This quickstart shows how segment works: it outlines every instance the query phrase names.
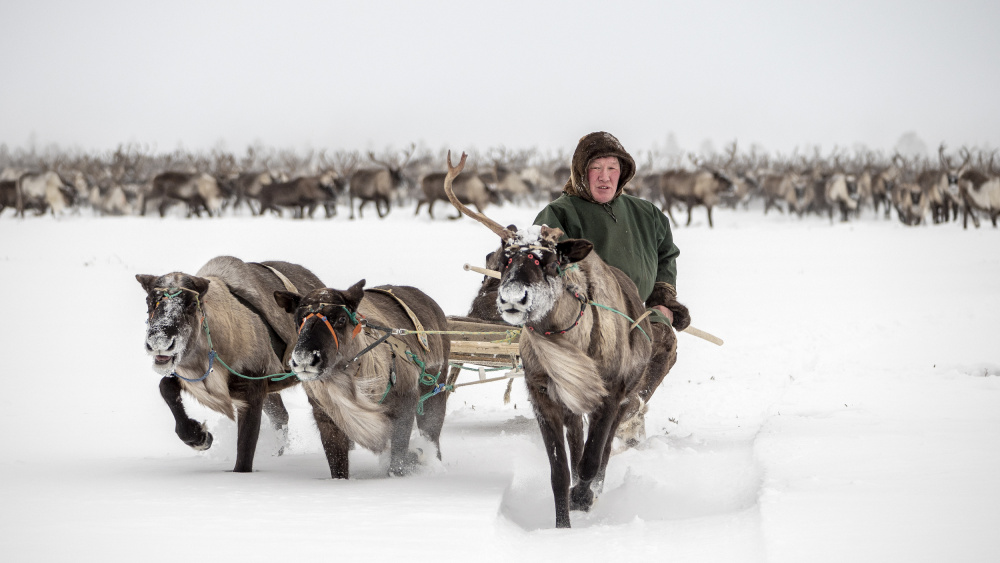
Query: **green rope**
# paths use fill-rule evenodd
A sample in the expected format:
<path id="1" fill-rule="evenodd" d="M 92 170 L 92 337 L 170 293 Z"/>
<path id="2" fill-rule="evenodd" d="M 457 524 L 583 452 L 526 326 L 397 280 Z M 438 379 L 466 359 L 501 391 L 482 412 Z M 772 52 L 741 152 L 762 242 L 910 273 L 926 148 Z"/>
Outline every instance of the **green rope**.
<path id="1" fill-rule="evenodd" d="M 416 365 L 421 368 L 420 381 L 420 385 L 433 386 L 431 391 L 423 395 L 418 399 L 417 414 L 424 415 L 424 402 L 430 398 L 444 391 L 453 391 L 455 386 L 446 384 L 439 384 L 438 382 L 443 370 L 434 375 L 426 372 L 426 364 L 422 361 L 412 351 L 407 350 L 406 355 Z"/>
<path id="2" fill-rule="evenodd" d="M 635 320 L 630 317 L 624 313 L 613 308 L 597 303 L 593 301 L 590 301 L 589 304 L 606 310 L 620 315 L 627 319 L 631 323 L 635 324 Z M 651 343 L 652 340 L 642 327 L 638 325 L 635 325 L 647 338 Z"/>

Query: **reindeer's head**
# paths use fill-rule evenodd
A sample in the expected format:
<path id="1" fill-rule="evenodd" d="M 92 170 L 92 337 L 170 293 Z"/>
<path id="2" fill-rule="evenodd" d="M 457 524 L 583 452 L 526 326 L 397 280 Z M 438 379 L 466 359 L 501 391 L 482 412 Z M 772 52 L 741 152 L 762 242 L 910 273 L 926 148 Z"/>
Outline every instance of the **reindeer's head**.
<path id="1" fill-rule="evenodd" d="M 316 289 L 304 296 L 289 291 L 275 291 L 274 297 L 277 304 L 294 315 L 298 331 L 298 338 L 288 365 L 300 380 L 308 381 L 330 376 L 338 367 L 343 368 L 361 349 L 354 340 L 360 327 L 357 311 L 364 294 L 363 289 L 366 280 L 362 280 L 345 291 L 326 288 Z"/>
<path id="2" fill-rule="evenodd" d="M 501 260 L 501 278 L 497 296 L 497 307 L 505 323 L 520 325 L 538 322 L 549 314 L 558 298 L 568 289 L 572 291 L 564 274 L 567 268 L 586 257 L 594 247 L 591 242 L 580 239 L 557 240 L 563 235 L 561 230 L 542 225 L 520 230 L 513 226 L 507 228 L 511 231 L 516 231 L 513 237 L 503 241 L 503 254 Z"/>
<path id="3" fill-rule="evenodd" d="M 146 333 L 145 346 L 146 352 L 153 357 L 153 370 L 164 376 L 172 374 L 185 356 L 197 347 L 201 327 L 204 320 L 204 311 L 200 304 L 209 289 L 209 280 L 181 273 L 173 273 L 162 276 L 140 275 L 135 276 L 147 293 L 148 324 Z"/>

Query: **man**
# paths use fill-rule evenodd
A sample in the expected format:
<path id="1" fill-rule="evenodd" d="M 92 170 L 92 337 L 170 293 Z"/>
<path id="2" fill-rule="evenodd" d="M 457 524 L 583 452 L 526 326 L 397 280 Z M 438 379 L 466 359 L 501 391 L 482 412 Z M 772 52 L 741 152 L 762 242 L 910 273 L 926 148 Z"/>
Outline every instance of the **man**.
<path id="1" fill-rule="evenodd" d="M 605 262 L 622 270 L 636 285 L 640 297 L 651 311 L 650 319 L 653 325 L 653 355 L 638 393 L 642 404 L 634 423 L 641 426 L 626 441 L 635 442 L 635 435 L 644 435 L 641 416 L 645 411 L 645 404 L 676 360 L 676 337 L 670 326 L 681 331 L 690 324 L 689 311 L 676 300 L 676 259 L 680 252 L 673 241 L 668 218 L 653 203 L 623 193 L 624 187 L 634 175 L 636 167 L 633 159 L 614 136 L 605 132 L 595 132 L 581 138 L 574 153 L 571 165 L 571 175 L 560 197 L 545 207 L 534 220 L 534 224 L 560 228 L 567 238 L 582 238 L 594 243 L 594 250 Z"/>

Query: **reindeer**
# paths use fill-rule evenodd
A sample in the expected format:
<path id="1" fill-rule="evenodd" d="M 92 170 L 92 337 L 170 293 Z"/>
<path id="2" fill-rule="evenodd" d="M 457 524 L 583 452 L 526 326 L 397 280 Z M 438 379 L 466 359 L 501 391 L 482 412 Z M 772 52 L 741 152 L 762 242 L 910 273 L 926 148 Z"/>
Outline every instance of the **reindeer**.
<path id="1" fill-rule="evenodd" d="M 985 168 L 992 176 L 974 169 L 970 169 L 963 172 L 959 179 L 959 184 L 963 205 L 963 228 L 967 228 L 968 217 L 972 216 L 975 227 L 979 229 L 980 225 L 976 212 L 982 211 L 988 214 L 994 227 L 997 227 L 1000 210 L 1000 178 L 995 174 L 993 166 L 995 154 L 991 156 L 988 168 Z M 965 159 L 968 163 L 968 153 Z"/>
<path id="2" fill-rule="evenodd" d="M 23 217 L 25 209 L 33 209 L 37 215 L 43 215 L 47 211 L 51 211 L 54 216 L 63 213 L 75 203 L 76 197 L 75 189 L 61 176 L 52 170 L 43 172 L 27 172 L 20 175 L 17 179 L 16 185 L 15 206 L 17 210 L 17 215 Z"/>
<path id="3" fill-rule="evenodd" d="M 225 194 L 216 178 L 206 173 L 195 173 L 168 171 L 156 175 L 153 179 L 150 191 L 143 200 L 140 209 L 140 215 L 145 216 L 148 201 L 152 199 L 159 199 L 159 213 L 161 217 L 165 216 L 166 210 L 171 202 L 178 201 L 185 203 L 188 209 L 187 217 L 194 215 L 200 217 L 202 209 L 211 217 L 220 213 L 227 194 Z"/>
<path id="4" fill-rule="evenodd" d="M 275 302 L 293 315 L 300 331 L 288 364 L 304 385 L 321 436 L 332 478 L 349 478 L 348 452 L 352 441 L 374 452 L 381 452 L 390 444 L 389 474 L 399 476 L 412 472 L 418 456 L 409 450 L 409 440 L 415 416 L 419 430 L 433 443 L 440 460 L 439 438 L 445 414 L 447 394 L 438 379 L 448 367 L 450 340 L 442 334 L 421 334 L 422 331 L 447 331 L 447 319 L 438 304 L 418 289 L 406 286 L 381 286 L 364 291 L 365 279 L 344 291 L 321 287 L 302 296 L 295 292 L 275 291 Z M 399 330 L 410 330 L 418 334 L 400 334 Z"/>
<path id="5" fill-rule="evenodd" d="M 663 195 L 664 202 L 660 209 L 667 213 L 674 225 L 679 225 L 672 213 L 672 208 L 675 201 L 683 202 L 687 208 L 687 218 L 686 227 L 691 225 L 693 208 L 700 205 L 706 207 L 709 226 L 713 228 L 712 209 L 721 202 L 721 193 L 735 191 L 735 181 L 722 171 L 712 170 L 687 171 L 674 169 L 664 172 L 660 177 L 660 189 Z"/>
<path id="6" fill-rule="evenodd" d="M 848 221 L 849 215 L 857 212 L 860 199 L 860 193 L 858 187 L 858 181 L 856 175 L 838 172 L 833 174 L 826 180 L 824 194 L 827 205 L 829 218 L 832 224 L 835 205 L 839 209 L 842 223 Z"/>
<path id="7" fill-rule="evenodd" d="M 968 168 L 969 158 L 968 152 L 964 162 L 957 168 L 952 165 L 951 159 L 945 156 L 945 146 L 942 142 L 938 149 L 939 163 L 940 168 L 923 170 L 917 177 L 917 183 L 925 193 L 933 223 L 946 222 L 957 218 L 958 211 L 963 204 L 958 183 L 959 179 Z"/>
<path id="8" fill-rule="evenodd" d="M 362 208 L 369 202 L 373 202 L 380 219 L 386 216 L 390 209 L 390 202 L 394 192 L 403 185 L 404 181 L 402 170 L 414 153 L 415 145 L 411 145 L 410 149 L 404 152 L 404 157 L 401 164 L 394 161 L 381 161 L 375 158 L 375 154 L 369 151 L 369 157 L 374 163 L 379 164 L 382 168 L 357 170 L 350 176 L 349 189 L 351 212 L 350 219 L 354 218 L 353 198 L 358 198 L 361 202 L 358 207 L 358 217 L 363 217 Z"/>
<path id="9" fill-rule="evenodd" d="M 194 276 L 178 272 L 159 276 L 138 274 L 136 278 L 147 294 L 148 321 L 144 350 L 153 358 L 153 370 L 161 375 L 160 392 L 175 418 L 175 432 L 184 443 L 197 450 L 209 449 L 214 439 L 204 426 L 186 415 L 180 391 L 185 391 L 206 407 L 237 421 L 238 430 L 235 472 L 251 472 L 261 421 L 261 411 L 267 412 L 275 428 L 286 433 L 288 416 L 277 392 L 298 383 L 297 379 L 269 380 L 268 375 L 285 373 L 284 360 L 296 338 L 292 316 L 275 305 L 272 295 L 275 290 L 311 291 L 324 285 L 305 267 L 285 262 L 246 263 L 229 255 L 210 259 Z"/>
<path id="10" fill-rule="evenodd" d="M 884 218 L 889 219 L 891 215 L 892 196 L 894 188 L 900 180 L 905 164 L 902 160 L 902 157 L 897 153 L 893 158 L 892 162 L 889 166 L 878 171 L 874 176 L 872 181 L 871 196 L 876 215 L 878 214 L 880 204 L 884 206 Z"/>
<path id="11" fill-rule="evenodd" d="M 498 192 L 490 188 L 477 173 L 470 172 L 463 172 L 454 179 L 453 188 L 459 200 L 466 204 L 473 204 L 481 214 L 488 204 L 500 205 L 501 201 Z M 417 205 L 414 215 L 418 214 L 422 205 L 427 204 L 429 216 L 433 219 L 433 205 L 438 200 L 449 201 L 444 189 L 445 173 L 434 172 L 425 176 L 421 181 L 424 198 Z M 459 219 L 463 215 L 459 212 L 456 216 L 448 217 L 452 219 Z"/>
<path id="12" fill-rule="evenodd" d="M 896 209 L 899 220 L 906 225 L 913 226 L 921 224 L 925 219 L 929 206 L 928 195 L 918 184 L 901 180 L 894 188 L 892 194 L 893 205 Z"/>
<path id="13" fill-rule="evenodd" d="M 515 226 L 504 227 L 463 205 L 452 191 L 452 182 L 465 165 L 465 153 L 457 166 L 452 166 L 449 153 L 445 190 L 454 206 L 501 236 L 502 270 L 496 304 L 505 323 L 524 326 L 519 342 L 527 386 L 549 458 L 557 527 L 570 527 L 570 509 L 588 510 L 594 501 L 594 489 L 601 489 L 614 435 L 625 413 L 639 409 L 630 399 L 641 384 L 651 352 L 650 325 L 634 284 L 619 270 L 606 265 L 592 250 L 594 245 L 583 239 L 558 240 L 563 232 L 544 226 L 519 231 Z M 583 415 L 589 416 L 587 439 L 583 440 Z M 594 302 L 622 313 L 589 306 Z M 636 330 L 631 330 L 632 319 L 639 319 Z M 578 480 L 571 490 L 571 475 Z M 566 451 L 566 437 L 569 442 L 569 457 Z"/>
<path id="14" fill-rule="evenodd" d="M 318 176 L 301 176 L 287 182 L 275 182 L 262 186 L 258 198 L 261 207 L 260 214 L 270 210 L 281 216 L 282 212 L 279 206 L 294 207 L 294 217 L 298 218 L 313 217 L 316 208 L 323 205 L 327 219 L 337 214 L 335 204 L 339 189 L 343 187 L 330 173 Z"/>
<path id="15" fill-rule="evenodd" d="M 253 215 L 259 214 L 259 210 L 254 208 L 252 201 L 259 199 L 259 195 L 264 186 L 279 181 L 274 175 L 267 171 L 251 171 L 249 172 L 240 172 L 232 181 L 232 190 L 236 197 L 233 207 L 235 209 L 240 208 L 244 201 Z"/>
<path id="16" fill-rule="evenodd" d="M 782 200 L 786 203 L 789 213 L 796 212 L 800 218 L 808 205 L 806 198 L 808 183 L 802 176 L 792 170 L 784 174 L 774 173 L 764 175 L 761 180 L 762 189 L 765 199 L 764 214 L 766 215 L 769 209 L 773 207 L 781 212 L 785 211 L 779 204 Z"/>

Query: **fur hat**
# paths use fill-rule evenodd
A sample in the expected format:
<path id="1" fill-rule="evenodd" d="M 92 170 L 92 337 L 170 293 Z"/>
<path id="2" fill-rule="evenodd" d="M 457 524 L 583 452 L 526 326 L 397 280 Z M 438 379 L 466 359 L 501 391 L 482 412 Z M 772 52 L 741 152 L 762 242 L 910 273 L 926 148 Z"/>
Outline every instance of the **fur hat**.
<path id="1" fill-rule="evenodd" d="M 563 191 L 569 195 L 575 195 L 590 201 L 594 201 L 588 182 L 587 168 L 591 161 L 597 158 L 613 156 L 618 158 L 621 169 L 617 191 L 614 198 L 618 197 L 622 192 L 626 184 L 631 180 L 635 173 L 636 167 L 633 159 L 614 136 L 606 132 L 595 132 L 584 136 L 579 141 L 573 156 L 571 167 L 571 175 Z"/>

